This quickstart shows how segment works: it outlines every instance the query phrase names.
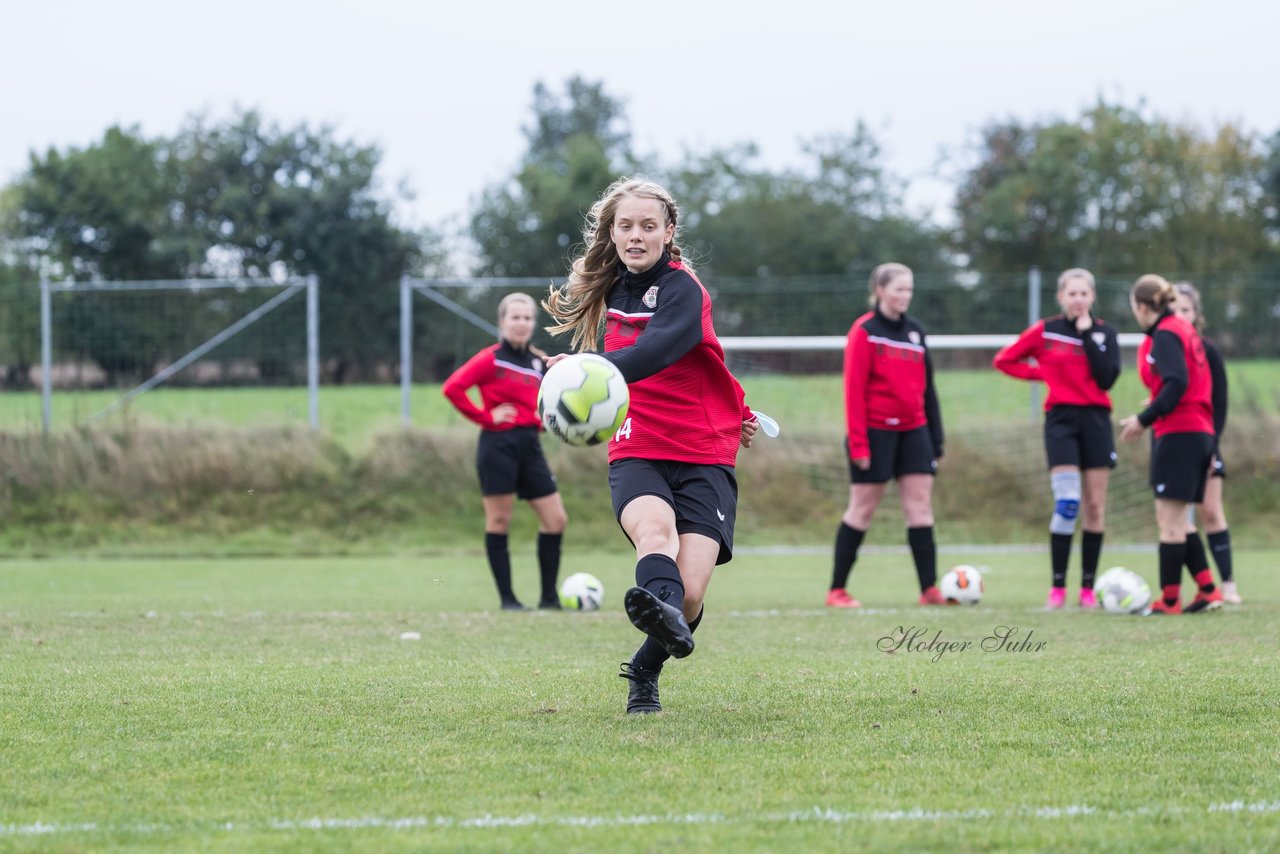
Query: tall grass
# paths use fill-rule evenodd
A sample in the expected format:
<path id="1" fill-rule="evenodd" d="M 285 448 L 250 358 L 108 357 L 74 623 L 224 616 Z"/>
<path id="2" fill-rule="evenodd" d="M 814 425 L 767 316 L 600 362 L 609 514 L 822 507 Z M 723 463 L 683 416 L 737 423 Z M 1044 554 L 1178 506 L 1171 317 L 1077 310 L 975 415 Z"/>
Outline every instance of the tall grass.
<path id="1" fill-rule="evenodd" d="M 164 391 L 147 395 L 123 417 L 95 429 L 57 429 L 48 437 L 27 428 L 0 433 L 0 552 L 23 553 L 62 552 L 334 553 L 438 550 L 474 545 L 483 529 L 473 462 L 477 429 L 452 411 L 434 388 L 417 390 L 415 416 L 424 426 L 404 430 L 394 418 L 397 390 L 387 387 L 325 390 L 330 428 L 316 432 L 270 415 L 287 413 L 298 390 Z M 1041 542 L 1048 500 L 1038 417 L 1030 411 L 1027 386 L 984 371 L 948 372 L 940 378 L 949 437 L 935 492 L 939 539 L 951 542 Z M 741 495 L 738 535 L 740 544 L 827 543 L 847 497 L 847 464 L 843 458 L 840 377 L 747 376 L 748 401 L 782 421 L 783 435 L 774 441 L 762 437 L 738 458 Z M 1237 543 L 1280 543 L 1280 530 L 1270 522 L 1280 510 L 1280 421 L 1275 391 L 1255 365 L 1233 365 L 1233 412 L 1223 446 L 1229 470 L 1228 515 Z M 576 449 L 543 439 L 571 517 L 570 537 L 609 543 L 620 539 L 610 510 L 604 449 Z M 1112 476 L 1108 532 L 1112 542 L 1151 542 L 1154 538 L 1146 473 L 1147 443 L 1121 447 L 1121 464 Z M 904 536 L 896 498 L 891 490 L 873 527 L 869 542 L 899 544 Z M 1114 393 L 1118 415 L 1136 409 L 1141 399 L 1133 376 Z M 0 422 L 12 425 L 23 395 L 0 396 Z M 518 537 L 533 532 L 533 514 L 519 512 L 512 532 Z"/>

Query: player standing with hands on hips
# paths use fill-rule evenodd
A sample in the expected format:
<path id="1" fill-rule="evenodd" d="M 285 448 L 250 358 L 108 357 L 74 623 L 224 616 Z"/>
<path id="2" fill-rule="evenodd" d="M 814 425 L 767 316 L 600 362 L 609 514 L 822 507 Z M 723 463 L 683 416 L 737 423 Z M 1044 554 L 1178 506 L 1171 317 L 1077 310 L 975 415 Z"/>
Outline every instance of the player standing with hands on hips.
<path id="1" fill-rule="evenodd" d="M 538 549 L 541 589 L 539 608 L 560 609 L 556 586 L 567 514 L 539 442 L 541 423 L 536 412 L 537 393 L 545 367 L 546 354 L 530 345 L 535 326 L 536 302 L 528 294 L 512 293 L 503 298 L 498 307 L 499 342 L 480 351 L 446 380 L 441 391 L 464 416 L 482 427 L 476 459 L 484 506 L 486 552 L 503 610 L 525 610 L 512 589 L 508 533 L 515 497 L 527 500 L 539 518 Z M 477 406 L 467 394 L 471 388 L 479 388 L 483 406 Z"/>
<path id="2" fill-rule="evenodd" d="M 1143 382 L 1152 394 L 1144 411 L 1121 420 L 1121 440 L 1136 441 L 1149 426 L 1154 432 L 1150 463 L 1150 480 L 1155 496 L 1156 519 L 1159 532 L 1159 582 L 1162 594 L 1147 612 L 1154 615 L 1183 613 L 1180 601 L 1180 575 L 1186 555 L 1186 530 L 1188 507 L 1203 500 L 1208 471 L 1213 458 L 1214 434 L 1210 372 L 1201 339 L 1193 326 L 1172 312 L 1176 293 L 1172 285 L 1160 276 L 1150 274 L 1140 277 L 1131 288 L 1130 303 L 1134 317 L 1147 333 L 1138 350 L 1137 365 Z M 1189 613 L 1220 608 L 1223 596 L 1215 586 L 1211 570 L 1204 568 L 1195 575 L 1198 591 L 1185 610 Z"/>
<path id="3" fill-rule="evenodd" d="M 678 208 L 670 194 L 655 182 L 623 178 L 611 185 L 589 211 L 583 235 L 585 248 L 573 262 L 567 284 L 551 290 L 544 306 L 556 323 L 547 329 L 553 334 L 571 333 L 574 350 L 595 350 L 600 328 L 604 325 L 604 356 L 618 367 L 629 385 L 630 406 L 626 420 L 609 443 L 609 481 L 615 515 L 636 551 L 635 585 L 623 597 L 628 618 L 648 636 L 619 675 L 630 680 L 627 713 L 661 712 L 657 680 L 668 657 L 682 658 L 694 651 L 693 633 L 702 620 L 704 595 L 715 567 L 731 559 L 737 499 L 735 465 L 738 446 L 749 447 L 759 424 L 744 401 L 744 390 L 729 371 L 713 327 L 710 296 L 690 269 L 678 244 Z"/>
<path id="4" fill-rule="evenodd" d="M 936 585 L 936 549 L 933 526 L 932 489 L 938 461 L 942 456 L 944 436 L 940 409 L 933 381 L 933 371 L 922 326 L 907 315 L 914 289 L 912 270 L 902 264 L 886 263 L 873 270 L 869 284 L 871 310 L 857 319 L 850 330 L 844 354 L 844 373 L 848 460 L 851 482 L 849 500 L 835 540 L 833 577 L 826 601 L 829 607 L 850 608 L 862 607 L 845 589 L 860 546 L 890 480 L 896 477 L 910 547 L 921 591 L 921 605 L 938 605 L 946 602 Z"/>
<path id="5" fill-rule="evenodd" d="M 1082 521 L 1082 578 L 1078 604 L 1085 609 L 1097 608 L 1093 588 L 1103 542 L 1109 475 L 1117 460 L 1111 422 L 1111 403 L 1108 393 L 1120 373 L 1120 351 L 1115 328 L 1091 315 L 1096 293 L 1094 275 L 1081 268 L 1072 268 L 1060 274 L 1056 295 L 1063 314 L 1034 323 L 1013 343 L 997 352 L 992 365 L 1007 375 L 1024 380 L 1040 380 L 1046 384 L 1044 439 L 1054 505 L 1050 523 L 1051 587 L 1046 604 L 1048 610 L 1062 609 L 1066 595 L 1066 580 L 1077 516 Z"/>

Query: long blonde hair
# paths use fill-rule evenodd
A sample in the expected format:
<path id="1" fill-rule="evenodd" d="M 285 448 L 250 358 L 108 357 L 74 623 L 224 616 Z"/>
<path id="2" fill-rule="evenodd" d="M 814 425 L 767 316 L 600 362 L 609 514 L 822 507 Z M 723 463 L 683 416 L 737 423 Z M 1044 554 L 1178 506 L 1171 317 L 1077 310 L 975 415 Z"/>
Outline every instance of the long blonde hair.
<path id="1" fill-rule="evenodd" d="M 571 348 L 575 350 L 595 350 L 601 326 L 604 320 L 608 293 L 617 279 L 619 259 L 611 235 L 619 202 L 626 196 L 655 199 L 663 204 L 667 224 L 676 228 L 667 249 L 674 260 L 683 261 L 683 253 L 677 242 L 679 227 L 678 208 L 671 194 L 660 185 L 646 179 L 622 177 L 609 186 L 588 212 L 583 232 L 584 250 L 573 262 L 567 282 L 560 287 L 552 286 L 542 306 L 555 322 L 545 330 L 553 335 L 572 332 Z"/>

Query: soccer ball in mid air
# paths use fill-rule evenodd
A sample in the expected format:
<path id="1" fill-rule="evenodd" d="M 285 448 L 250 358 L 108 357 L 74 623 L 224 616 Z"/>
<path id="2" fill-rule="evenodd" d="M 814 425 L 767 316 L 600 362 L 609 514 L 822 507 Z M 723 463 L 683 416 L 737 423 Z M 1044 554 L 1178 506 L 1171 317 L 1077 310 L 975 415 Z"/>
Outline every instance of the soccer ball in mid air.
<path id="1" fill-rule="evenodd" d="M 591 353 L 569 355 L 551 367 L 542 378 L 537 400 L 537 413 L 544 427 L 570 445 L 577 446 L 595 445 L 608 440 L 624 423 L 629 405 L 629 392 L 626 382 L 618 368 L 604 357 Z"/>
<path id="2" fill-rule="evenodd" d="M 984 584 L 981 574 L 975 567 L 967 565 L 959 565 L 949 570 L 942 578 L 939 585 L 939 590 L 947 602 L 953 604 L 977 604 L 982 598 L 984 591 Z"/>
<path id="3" fill-rule="evenodd" d="M 571 575 L 565 579 L 560 588 L 559 597 L 562 607 L 568 609 L 585 611 L 598 609 L 602 604 L 604 592 L 603 586 L 599 579 L 588 573 L 580 572 Z"/>
<path id="4" fill-rule="evenodd" d="M 1152 594 L 1148 583 L 1136 573 L 1124 567 L 1112 567 L 1097 577 L 1094 588 L 1095 596 L 1106 613 L 1119 614 L 1141 614 L 1152 601 Z"/>

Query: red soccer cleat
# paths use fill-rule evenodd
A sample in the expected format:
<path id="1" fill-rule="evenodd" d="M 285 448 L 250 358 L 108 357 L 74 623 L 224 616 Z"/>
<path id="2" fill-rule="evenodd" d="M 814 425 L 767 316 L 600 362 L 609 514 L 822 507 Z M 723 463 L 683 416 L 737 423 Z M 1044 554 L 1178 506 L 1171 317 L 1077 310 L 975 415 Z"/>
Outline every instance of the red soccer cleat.
<path id="1" fill-rule="evenodd" d="M 1216 610 L 1222 607 L 1224 597 L 1221 589 L 1215 586 L 1214 590 L 1210 593 L 1198 592 L 1194 598 L 1183 611 L 1186 613 L 1195 613 Z"/>
<path id="2" fill-rule="evenodd" d="M 919 605 L 944 605 L 948 603 L 936 586 L 930 586 L 922 592 L 919 601 Z"/>
<path id="3" fill-rule="evenodd" d="M 838 608 L 861 608 L 862 604 L 857 600 L 851 597 L 844 588 L 837 588 L 829 591 L 825 603 L 827 607 Z"/>
<path id="4" fill-rule="evenodd" d="M 1182 613 L 1181 602 L 1176 602 L 1172 605 L 1166 604 L 1163 598 L 1157 598 L 1147 610 L 1145 616 L 1164 615 L 1177 615 Z"/>

